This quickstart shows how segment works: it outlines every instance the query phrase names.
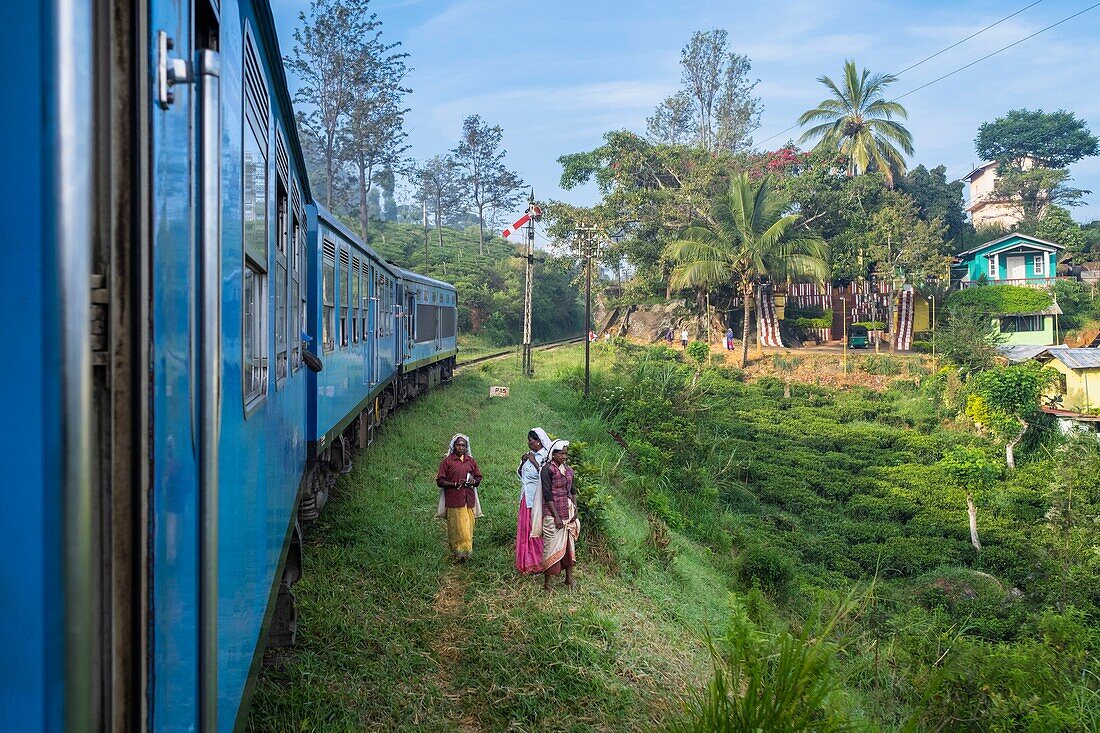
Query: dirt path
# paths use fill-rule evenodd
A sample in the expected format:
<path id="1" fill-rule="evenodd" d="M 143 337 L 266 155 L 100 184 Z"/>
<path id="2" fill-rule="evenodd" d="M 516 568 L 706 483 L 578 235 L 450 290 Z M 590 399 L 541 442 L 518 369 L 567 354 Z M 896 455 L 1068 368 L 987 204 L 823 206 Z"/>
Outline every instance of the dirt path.
<path id="1" fill-rule="evenodd" d="M 473 733 L 483 730 L 474 712 L 464 709 L 462 689 L 456 686 L 455 672 L 461 669 L 463 636 L 463 623 L 467 585 L 466 573 L 467 567 L 456 566 L 448 569 L 441 577 L 441 582 L 432 604 L 439 630 L 431 644 L 433 657 L 437 664 L 437 680 L 450 713 L 449 718 L 455 721 L 462 733 Z"/>

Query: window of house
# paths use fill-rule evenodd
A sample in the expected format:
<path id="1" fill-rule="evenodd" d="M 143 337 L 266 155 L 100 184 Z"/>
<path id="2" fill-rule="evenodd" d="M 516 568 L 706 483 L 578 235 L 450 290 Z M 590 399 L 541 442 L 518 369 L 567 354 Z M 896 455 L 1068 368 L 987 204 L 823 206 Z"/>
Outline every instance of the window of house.
<path id="1" fill-rule="evenodd" d="M 1022 316 L 1005 316 L 1000 319 L 1001 331 L 1004 333 L 1013 333 L 1036 332 L 1042 330 L 1042 316 L 1036 315 L 1026 315 Z"/>
<path id="2" fill-rule="evenodd" d="M 997 276 L 997 271 L 996 256 L 988 257 L 988 277 L 991 279 L 995 279 Z"/>
<path id="3" fill-rule="evenodd" d="M 1033 267 L 1034 275 L 1038 277 L 1045 276 L 1045 255 L 1039 254 L 1041 255 L 1035 255 L 1033 259 Z"/>
<path id="4" fill-rule="evenodd" d="M 323 350 L 330 353 L 335 347 L 335 245 L 326 239 L 323 243 L 322 272 L 322 336 Z"/>

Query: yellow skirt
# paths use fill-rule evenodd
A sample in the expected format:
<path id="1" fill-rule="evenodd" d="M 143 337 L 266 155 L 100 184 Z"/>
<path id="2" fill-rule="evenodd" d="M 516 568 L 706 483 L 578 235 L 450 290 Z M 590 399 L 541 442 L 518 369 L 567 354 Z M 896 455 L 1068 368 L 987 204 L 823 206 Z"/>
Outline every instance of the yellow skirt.
<path id="1" fill-rule="evenodd" d="M 450 508 L 446 509 L 447 516 L 448 538 L 451 552 L 456 556 L 466 558 L 472 554 L 473 533 L 475 522 L 474 510 L 468 507 Z"/>

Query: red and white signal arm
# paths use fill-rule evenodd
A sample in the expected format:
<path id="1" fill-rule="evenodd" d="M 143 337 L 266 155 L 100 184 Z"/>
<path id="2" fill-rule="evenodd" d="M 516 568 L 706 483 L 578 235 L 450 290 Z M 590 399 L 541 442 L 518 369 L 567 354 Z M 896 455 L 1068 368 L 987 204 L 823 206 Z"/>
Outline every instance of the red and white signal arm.
<path id="1" fill-rule="evenodd" d="M 517 231 L 531 220 L 538 221 L 542 218 L 542 209 L 537 205 L 533 205 L 525 211 L 524 215 L 517 220 L 510 228 L 506 228 L 502 233 L 502 238 L 508 238 L 513 232 Z"/>

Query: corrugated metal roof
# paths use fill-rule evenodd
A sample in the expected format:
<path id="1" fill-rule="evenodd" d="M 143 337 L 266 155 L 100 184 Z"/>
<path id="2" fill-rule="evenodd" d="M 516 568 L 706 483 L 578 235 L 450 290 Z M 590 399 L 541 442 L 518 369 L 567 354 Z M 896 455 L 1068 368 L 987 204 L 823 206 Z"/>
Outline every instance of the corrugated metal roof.
<path id="1" fill-rule="evenodd" d="M 999 353 L 1013 363 L 1020 363 L 1032 359 L 1049 350 L 1066 348 L 1061 346 L 1029 345 L 1018 345 L 1004 344 L 996 347 Z"/>
<path id="2" fill-rule="evenodd" d="M 1100 349 L 1094 348 L 1066 348 L 1064 349 L 1049 349 L 1049 356 L 1057 359 L 1067 366 L 1073 369 L 1100 369 Z"/>

